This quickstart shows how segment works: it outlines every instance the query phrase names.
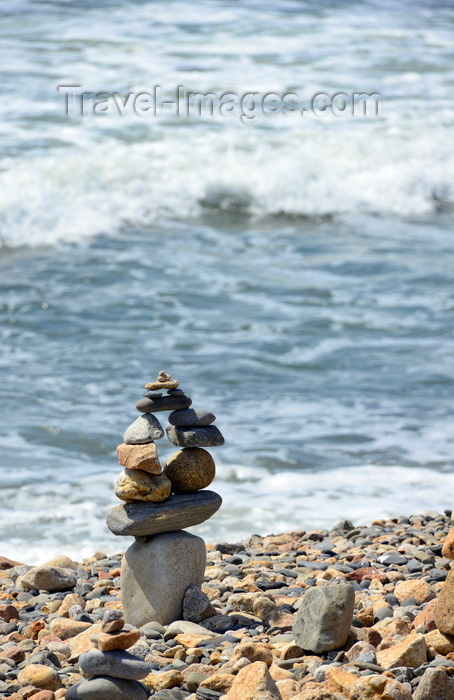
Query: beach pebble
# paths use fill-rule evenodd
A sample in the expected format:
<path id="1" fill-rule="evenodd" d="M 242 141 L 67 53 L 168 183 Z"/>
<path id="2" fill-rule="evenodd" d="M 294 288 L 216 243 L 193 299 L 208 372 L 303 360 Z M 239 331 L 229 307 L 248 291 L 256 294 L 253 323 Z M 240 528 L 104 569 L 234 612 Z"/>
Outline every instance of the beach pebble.
<path id="1" fill-rule="evenodd" d="M 206 426 L 212 424 L 216 418 L 214 414 L 206 410 L 192 407 L 192 408 L 171 412 L 168 418 L 170 424 L 177 427 L 189 427 Z"/>
<path id="2" fill-rule="evenodd" d="M 56 617 L 50 622 L 50 632 L 62 640 L 70 639 L 90 628 L 91 628 L 91 623 L 77 621 L 72 619 Z"/>
<path id="3" fill-rule="evenodd" d="M 185 592 L 183 600 L 183 619 L 197 623 L 214 616 L 218 614 L 218 610 L 213 607 L 207 595 L 196 585 L 189 585 Z"/>
<path id="4" fill-rule="evenodd" d="M 98 676 L 103 675 L 132 680 L 139 680 L 145 678 L 149 672 L 149 665 L 139 658 L 126 651 L 116 650 L 105 652 L 93 649 L 83 654 L 79 658 L 79 665 L 84 674 L 88 676 Z"/>
<path id="5" fill-rule="evenodd" d="M 260 661 L 256 661 L 246 666 L 240 670 L 227 694 L 225 695 L 223 700 L 282 700 L 282 697 L 273 679 L 270 674 L 266 663 Z"/>
<path id="6" fill-rule="evenodd" d="M 151 621 L 157 621 L 164 625 L 182 617 L 182 603 L 185 591 L 191 585 L 201 586 L 203 581 L 206 559 L 205 543 L 201 538 L 183 531 L 160 534 L 143 543 L 136 542 L 128 548 L 123 558 L 121 571 L 122 581 L 122 599 L 125 621 L 139 627 Z"/>
<path id="7" fill-rule="evenodd" d="M 54 691 L 61 687 L 61 683 L 58 676 L 57 672 L 48 665 L 30 663 L 21 670 L 16 678 L 22 687 L 32 685 L 36 688 L 45 689 Z"/>
<path id="8" fill-rule="evenodd" d="M 163 474 L 153 474 L 137 469 L 132 470 L 125 468 L 120 474 L 114 484 L 114 491 L 116 496 L 120 499 L 129 502 L 136 500 L 158 502 L 165 500 L 171 494 L 171 481 Z"/>
<path id="9" fill-rule="evenodd" d="M 353 587 L 351 583 L 340 583 L 342 584 L 317 587 L 308 589 L 304 595 L 293 626 L 293 634 L 295 643 L 302 648 L 316 652 L 323 652 L 342 647 L 345 643 L 349 634 L 353 616 L 355 596 Z"/>
<path id="10" fill-rule="evenodd" d="M 431 585 L 422 579 L 416 579 L 412 580 L 404 580 L 397 583 L 394 593 L 400 603 L 403 604 L 407 599 L 412 598 L 414 599 L 416 605 L 420 605 L 431 600 L 436 597 L 436 595 Z"/>
<path id="11" fill-rule="evenodd" d="M 454 680 L 448 677 L 445 671 L 440 668 L 428 668 L 424 673 L 419 683 L 417 688 L 413 694 L 413 700 L 452 700 L 454 697 Z"/>
<path id="12" fill-rule="evenodd" d="M 195 447 L 182 449 L 170 457 L 165 466 L 164 471 L 165 474 L 172 484 L 172 492 L 176 494 L 194 492 L 207 487 L 213 480 L 215 476 L 215 463 L 210 453 L 203 449 Z"/>
<path id="13" fill-rule="evenodd" d="M 142 413 L 147 414 L 164 411 L 174 411 L 188 408 L 192 403 L 191 398 L 184 394 L 175 396 L 167 395 L 157 398 L 141 398 L 136 404 L 136 409 Z"/>
<path id="14" fill-rule="evenodd" d="M 115 534 L 120 535 L 147 536 L 159 533 L 179 530 L 202 523 L 214 514 L 220 507 L 222 503 L 221 497 L 213 491 L 199 491 L 193 494 L 172 495 L 166 501 L 158 503 L 134 502 L 116 506 L 108 512 L 106 520 L 108 528 Z"/>
<path id="15" fill-rule="evenodd" d="M 220 446 L 224 444 L 225 440 L 218 428 L 212 425 L 202 427 L 184 428 L 172 426 L 166 428 L 167 437 L 174 445 L 182 447 L 199 447 Z"/>
<path id="16" fill-rule="evenodd" d="M 20 579 L 21 586 L 26 590 L 62 591 L 74 588 L 77 582 L 77 577 L 74 571 L 56 566 L 44 566 L 36 566 L 31 569 L 23 576 Z"/>
<path id="17" fill-rule="evenodd" d="M 103 676 L 81 681 L 79 684 L 70 688 L 66 693 L 64 700 L 147 700 L 148 693 L 141 683 L 131 680 L 125 680 Z"/>
<path id="18" fill-rule="evenodd" d="M 136 629 L 124 629 L 114 633 L 106 633 L 101 631 L 96 637 L 96 643 L 97 647 L 100 651 L 105 652 L 116 650 L 125 650 L 134 645 L 140 639 L 140 632 Z"/>
<path id="19" fill-rule="evenodd" d="M 454 634 L 454 569 L 449 572 L 449 573 L 445 581 L 434 610 L 434 620 L 439 631 L 445 634 Z"/>
<path id="20" fill-rule="evenodd" d="M 149 442 L 145 444 L 137 444 L 133 445 L 124 443 L 118 446 L 116 450 L 119 462 L 121 465 L 129 469 L 139 469 L 154 474 L 159 474 L 162 470 L 157 453 L 157 449 L 154 442 Z"/>
<path id="21" fill-rule="evenodd" d="M 387 649 L 377 652 L 377 664 L 385 669 L 389 669 L 395 666 L 407 666 L 412 668 L 416 668 L 427 662 L 427 649 L 424 636 L 420 634 L 414 634 L 406 637 L 401 641 Z"/>

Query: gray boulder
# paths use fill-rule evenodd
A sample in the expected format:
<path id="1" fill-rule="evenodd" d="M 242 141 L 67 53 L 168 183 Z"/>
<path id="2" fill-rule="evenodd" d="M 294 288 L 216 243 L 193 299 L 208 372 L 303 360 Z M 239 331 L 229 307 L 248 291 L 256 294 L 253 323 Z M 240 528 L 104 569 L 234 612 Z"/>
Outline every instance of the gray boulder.
<path id="1" fill-rule="evenodd" d="M 342 583 L 338 585 L 328 585 L 308 589 L 304 595 L 293 626 L 293 635 L 295 643 L 303 649 L 312 651 L 316 653 L 320 653 L 343 647 L 347 640 L 352 622 L 355 598 L 354 589 L 351 583 Z"/>

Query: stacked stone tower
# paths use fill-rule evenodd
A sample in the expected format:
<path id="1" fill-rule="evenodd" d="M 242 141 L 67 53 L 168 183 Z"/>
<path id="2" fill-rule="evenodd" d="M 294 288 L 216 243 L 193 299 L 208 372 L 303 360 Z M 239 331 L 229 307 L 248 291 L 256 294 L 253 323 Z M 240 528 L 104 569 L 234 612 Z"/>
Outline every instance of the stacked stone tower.
<path id="1" fill-rule="evenodd" d="M 185 591 L 190 586 L 202 586 L 206 561 L 206 552 L 204 540 L 187 532 L 185 528 L 203 523 L 221 507 L 222 499 L 216 492 L 205 490 L 215 476 L 215 464 L 209 452 L 203 448 L 224 444 L 224 439 L 217 427 L 213 425 L 216 416 L 206 410 L 190 408 L 192 401 L 179 386 L 178 382 L 162 371 L 156 381 L 145 385 L 146 391 L 136 405 L 142 415 L 125 430 L 124 443 L 116 448 L 120 464 L 124 467 L 115 484 L 115 493 L 124 503 L 111 509 L 107 516 L 107 525 L 114 534 L 135 536 L 135 541 L 126 551 L 122 562 L 121 585 L 124 617 L 126 622 L 139 627 L 152 620 L 167 624 L 182 617 L 182 608 Z M 164 430 L 154 413 L 171 410 L 166 434 L 172 443 L 182 448 L 169 459 L 163 470 L 159 461 L 155 441 L 164 437 Z"/>

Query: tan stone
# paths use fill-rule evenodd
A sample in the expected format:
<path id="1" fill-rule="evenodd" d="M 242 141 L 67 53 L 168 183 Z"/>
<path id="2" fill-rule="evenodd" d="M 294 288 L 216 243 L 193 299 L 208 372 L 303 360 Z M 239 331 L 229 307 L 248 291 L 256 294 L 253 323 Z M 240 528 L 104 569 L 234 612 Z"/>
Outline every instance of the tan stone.
<path id="1" fill-rule="evenodd" d="M 293 700 L 347 700 L 347 698 L 344 694 L 334 691 L 326 686 L 313 681 L 305 682 L 302 692 L 294 697 Z"/>
<path id="2" fill-rule="evenodd" d="M 408 598 L 414 598 L 417 605 L 420 605 L 431 600 L 436 597 L 433 588 L 425 581 L 421 579 L 415 579 L 411 580 L 401 581 L 395 586 L 394 594 L 401 603 Z"/>
<path id="3" fill-rule="evenodd" d="M 55 700 L 60 700 L 65 697 L 66 691 L 66 690 L 67 689 L 63 688 L 58 690 L 55 692 Z"/>
<path id="4" fill-rule="evenodd" d="M 445 635 L 437 629 L 431 631 L 424 635 L 425 640 L 427 647 L 431 649 L 435 652 L 439 654 L 446 655 L 449 653 L 454 652 L 454 636 L 450 635 Z"/>
<path id="5" fill-rule="evenodd" d="M 375 648 L 370 644 L 364 641 L 359 641 L 352 646 L 346 654 L 347 660 L 351 662 L 355 660 L 358 656 L 365 652 L 369 651 L 373 651 L 375 654 Z"/>
<path id="6" fill-rule="evenodd" d="M 398 634 L 402 636 L 408 635 L 411 631 L 411 624 L 407 621 L 400 618 L 386 618 L 381 620 L 374 625 L 372 629 L 379 631 L 382 637 L 392 637 Z"/>
<path id="7" fill-rule="evenodd" d="M 236 677 L 231 688 L 222 700 L 282 700 L 282 697 L 264 662 L 260 661 L 256 661 L 241 669 Z"/>
<path id="8" fill-rule="evenodd" d="M 176 642 L 181 645 L 187 649 L 193 647 L 197 647 L 200 642 L 213 637 L 213 633 L 208 630 L 206 634 L 188 633 L 182 633 L 178 634 L 175 638 Z"/>
<path id="9" fill-rule="evenodd" d="M 132 470 L 137 469 L 142 470 L 148 473 L 156 474 L 160 474 L 162 470 L 157 453 L 157 449 L 154 442 L 143 444 L 129 444 L 123 443 L 117 446 L 116 450 L 119 462 L 123 466 Z"/>
<path id="10" fill-rule="evenodd" d="M 270 675 L 276 682 L 280 680 L 290 679 L 294 679 L 293 674 L 288 670 L 282 668 L 276 664 L 273 663 L 269 669 Z"/>
<path id="11" fill-rule="evenodd" d="M 299 684 L 293 679 L 283 679 L 277 681 L 276 685 L 280 693 L 283 700 L 291 700 L 297 695 L 300 690 Z"/>
<path id="12" fill-rule="evenodd" d="M 208 486 L 213 480 L 215 476 L 215 464 L 211 455 L 207 450 L 197 447 L 191 447 L 180 450 L 170 457 L 164 468 L 164 472 L 172 484 L 172 492 L 176 494 L 195 492 Z"/>
<path id="13" fill-rule="evenodd" d="M 260 642 L 251 641 L 250 639 L 245 639 L 236 646 L 231 658 L 231 662 L 234 663 L 243 657 L 252 662 L 258 662 L 256 661 L 264 662 L 269 668 L 273 661 L 273 655 L 271 650 L 268 645 Z"/>
<path id="14" fill-rule="evenodd" d="M 184 682 L 184 678 L 181 672 L 177 670 L 170 670 L 162 673 L 151 673 L 142 680 L 142 681 L 147 687 L 155 692 L 166 689 L 170 689 L 182 685 Z"/>
<path id="15" fill-rule="evenodd" d="M 61 687 L 61 684 L 58 675 L 51 667 L 40 664 L 29 664 L 20 671 L 17 678 L 21 686 L 26 686 L 31 685 L 38 689 L 56 690 Z"/>
<path id="16" fill-rule="evenodd" d="M 117 497 L 124 501 L 129 502 L 136 500 L 143 501 L 161 502 L 170 496 L 171 489 L 171 481 L 163 474 L 152 474 L 138 469 L 132 470 L 125 468 L 120 474 L 115 483 L 114 490 Z"/>
<path id="17" fill-rule="evenodd" d="M 443 668 L 428 668 L 424 673 L 413 695 L 413 700 L 452 700 L 454 697 L 454 681 L 449 677 Z"/>
<path id="18" fill-rule="evenodd" d="M 276 609 L 276 602 L 265 596 L 260 595 L 252 601 L 252 610 L 248 611 L 251 612 L 262 620 L 266 618 L 270 615 L 272 611 Z M 291 604 L 288 599 L 289 604 Z"/>
<path id="19" fill-rule="evenodd" d="M 59 555 L 44 563 L 42 566 L 48 567 L 52 567 L 54 566 L 69 569 L 76 571 L 79 565 L 66 555 Z"/>
<path id="20" fill-rule="evenodd" d="M 176 380 L 172 380 L 170 379 L 166 381 L 158 381 L 145 384 L 145 389 L 155 391 L 166 389 L 165 390 L 178 388 L 179 382 Z"/>
<path id="21" fill-rule="evenodd" d="M 444 543 L 442 550 L 442 556 L 449 559 L 454 559 L 454 526 L 449 531 Z"/>
<path id="22" fill-rule="evenodd" d="M 326 686 L 334 691 L 344 693 L 348 698 L 350 687 L 356 682 L 357 678 L 354 674 L 342 668 L 335 667 L 331 668 L 328 668 L 326 675 Z"/>
<path id="23" fill-rule="evenodd" d="M 371 627 L 374 623 L 374 612 L 372 607 L 368 607 L 364 609 L 357 611 L 356 616 L 366 627 Z"/>
<path id="24" fill-rule="evenodd" d="M 58 608 L 58 613 L 59 617 L 68 617 L 69 609 L 74 605 L 78 605 L 85 609 L 85 600 L 79 595 L 75 593 L 67 594 Z"/>
<path id="25" fill-rule="evenodd" d="M 294 642 L 290 642 L 280 649 L 280 659 L 285 660 L 302 657 L 304 654 L 304 650 L 296 644 Z"/>
<path id="26" fill-rule="evenodd" d="M 92 627 L 92 624 L 88 622 L 81 622 L 66 618 L 62 618 L 58 617 L 53 619 L 50 624 L 50 632 L 63 640 L 65 640 L 76 636 L 82 632 Z"/>
<path id="27" fill-rule="evenodd" d="M 33 696 L 34 700 L 55 700 L 55 695 L 53 691 L 49 690 L 42 690 L 37 693 L 33 694 Z"/>
<path id="28" fill-rule="evenodd" d="M 232 686 L 236 676 L 232 674 L 222 673 L 214 673 L 207 678 L 201 682 L 199 687 L 206 688 L 219 692 L 226 694 Z"/>
<path id="29" fill-rule="evenodd" d="M 437 627 L 443 634 L 454 634 L 454 568 L 449 572 L 445 581 L 434 610 L 434 620 Z"/>
<path id="30" fill-rule="evenodd" d="M 140 637 L 140 631 L 136 629 L 129 630 L 122 630 L 116 633 L 109 633 L 101 632 L 97 638 L 97 646 L 100 651 L 123 650 L 127 649 L 138 641 Z"/>
<path id="31" fill-rule="evenodd" d="M 387 649 L 377 652 L 377 661 L 378 665 L 386 669 L 399 666 L 408 666 L 414 668 L 418 667 L 427 662 L 427 656 L 426 643 L 423 635 L 419 634 L 413 634 L 407 636 L 400 642 Z"/>
<path id="32" fill-rule="evenodd" d="M 397 681 L 381 675 L 368 675 L 357 679 L 355 683 L 350 686 L 349 691 L 349 700 L 412 700 L 412 694 L 405 686 Z"/>
<path id="33" fill-rule="evenodd" d="M 76 662 L 81 654 L 91 649 L 96 647 L 95 643 L 90 638 L 101 631 L 101 622 L 93 625 L 88 629 L 69 640 L 69 653 L 70 651 L 69 661 L 72 663 Z"/>

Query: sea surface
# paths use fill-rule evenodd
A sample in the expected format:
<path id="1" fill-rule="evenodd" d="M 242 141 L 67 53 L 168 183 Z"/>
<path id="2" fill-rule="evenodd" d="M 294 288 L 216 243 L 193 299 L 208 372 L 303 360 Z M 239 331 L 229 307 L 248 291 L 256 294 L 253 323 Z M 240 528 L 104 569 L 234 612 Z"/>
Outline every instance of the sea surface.
<path id="1" fill-rule="evenodd" d="M 218 468 L 213 487 L 225 500 L 215 517 L 193 530 L 209 541 L 236 541 L 249 535 L 332 526 L 343 517 L 361 525 L 379 517 L 452 508 L 454 488 L 454 112 L 454 9 L 451 1 L 203 0 L 193 4 L 176 0 L 3 0 L 0 7 L 0 554 L 35 564 L 61 552 L 79 559 L 100 549 L 113 554 L 131 543 L 108 533 L 104 515 L 117 501 L 111 487 L 120 470 L 114 449 L 137 414 L 134 404 L 162 368 L 178 379 L 197 407 L 213 410 L 227 443 L 211 450 Z M 127 94 L 160 86 L 169 98 L 179 85 L 196 92 L 294 92 L 308 103 L 315 93 L 376 92 L 383 97 L 383 111 L 377 116 L 266 115 L 252 124 L 235 117 L 106 115 L 68 116 L 57 86 L 74 84 L 86 91 Z M 176 449 L 164 438 L 157 445 L 163 463 Z"/>

